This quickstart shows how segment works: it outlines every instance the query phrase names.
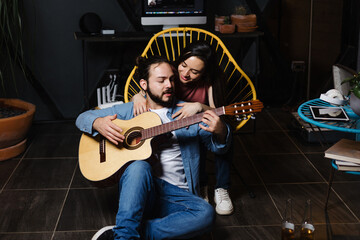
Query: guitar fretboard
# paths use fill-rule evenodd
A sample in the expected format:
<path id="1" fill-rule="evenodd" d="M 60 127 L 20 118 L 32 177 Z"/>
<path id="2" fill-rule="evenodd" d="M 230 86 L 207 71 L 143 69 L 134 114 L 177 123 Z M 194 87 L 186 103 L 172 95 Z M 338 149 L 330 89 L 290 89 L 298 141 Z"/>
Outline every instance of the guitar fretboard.
<path id="1" fill-rule="evenodd" d="M 141 138 L 142 140 L 150 138 L 175 130 L 192 125 L 193 124 L 201 122 L 204 113 L 200 113 L 195 115 L 178 120 L 177 120 L 150 128 L 141 130 Z M 212 110 L 213 111 L 219 116 L 225 114 L 225 110 L 223 106 Z"/>

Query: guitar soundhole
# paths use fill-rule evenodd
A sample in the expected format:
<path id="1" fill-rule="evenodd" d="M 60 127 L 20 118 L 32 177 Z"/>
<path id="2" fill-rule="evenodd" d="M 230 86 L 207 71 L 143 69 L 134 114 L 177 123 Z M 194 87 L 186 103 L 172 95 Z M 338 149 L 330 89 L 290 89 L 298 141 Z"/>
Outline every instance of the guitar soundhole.
<path id="1" fill-rule="evenodd" d="M 142 138 L 142 136 L 141 132 L 142 128 L 140 127 L 136 127 L 129 129 L 125 134 L 124 147 L 131 150 L 134 149 L 141 147 L 144 142 L 141 138 Z"/>

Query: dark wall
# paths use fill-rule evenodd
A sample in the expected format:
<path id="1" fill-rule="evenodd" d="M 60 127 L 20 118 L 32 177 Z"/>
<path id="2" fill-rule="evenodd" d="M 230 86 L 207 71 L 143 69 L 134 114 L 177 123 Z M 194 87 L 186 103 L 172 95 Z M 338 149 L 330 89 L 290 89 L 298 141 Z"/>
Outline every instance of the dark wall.
<path id="1" fill-rule="evenodd" d="M 304 61 L 305 65 L 305 73 L 299 74 L 297 79 L 298 83 L 294 83 L 294 78 L 289 80 L 291 85 L 296 84 L 302 88 L 296 89 L 296 94 L 300 94 L 303 99 L 309 94 L 309 98 L 317 98 L 322 93 L 333 87 L 332 80 L 332 65 L 338 63 L 342 64 L 351 68 L 356 69 L 357 55 L 357 50 L 359 42 L 360 15 L 358 10 L 360 6 L 359 1 L 355 0 L 316 0 L 310 1 L 279 0 L 274 2 L 269 7 L 269 14 L 267 20 L 268 25 L 277 43 L 279 44 L 280 52 L 286 61 Z M 312 23 L 311 20 L 311 2 L 313 2 L 312 11 Z M 271 69 L 263 71 L 271 74 Z M 310 40 L 310 28 L 312 35 Z"/>
<path id="2" fill-rule="evenodd" d="M 18 72 L 18 95 L 9 89 L 8 96 L 16 96 L 36 104 L 37 108 L 35 120 L 74 119 L 84 109 L 83 68 L 82 42 L 74 39 L 74 32 L 79 30 L 79 20 L 84 13 L 95 12 L 102 18 L 103 25 L 121 32 L 135 31 L 119 3 L 124 0 L 108 0 L 104 1 L 94 0 L 38 0 L 28 1 L 24 0 L 24 40 L 27 63 L 36 81 L 31 84 L 23 79 Z M 265 0 L 257 0 L 260 13 L 259 17 L 264 21 L 259 23 L 259 29 L 268 34 L 261 38 L 260 50 L 261 76 L 258 87 L 259 97 L 269 102 L 277 97 L 284 103 L 287 96 L 292 94 L 291 90 L 295 81 L 293 76 L 288 77 L 282 73 L 290 70 L 290 61 L 297 60 L 308 62 L 310 1 L 282 0 L 269 1 Z M 314 8 L 311 83 L 311 91 L 314 96 L 331 75 L 331 65 L 337 62 L 343 50 L 342 43 L 343 36 L 342 17 L 348 13 L 342 13 L 344 3 L 352 0 L 339 1 L 335 0 L 328 1 L 315 1 Z M 133 66 L 135 57 L 141 53 L 146 43 L 134 43 L 125 45 L 104 43 L 89 43 L 87 48 L 89 91 L 94 90 L 105 69 L 118 68 L 123 72 L 123 78 L 127 77 L 127 71 Z M 231 15 L 235 6 L 252 2 L 251 0 L 223 0 L 220 5 L 217 1 L 208 1 L 210 19 L 207 29 L 213 29 L 213 14 L 224 15 Z M 254 54 L 254 47 L 250 45 L 244 61 L 246 63 L 253 62 Z M 254 72 L 254 66 L 250 64 L 244 64 L 244 71 L 250 75 Z M 136 14 L 138 14 L 140 0 L 126 0 L 137 9 Z M 237 51 L 240 46 L 236 43 L 229 43 L 228 47 L 230 51 Z M 304 88 L 307 80 L 305 75 L 302 80 Z M 359 43 L 357 31 L 355 43 Z M 307 89 L 297 89 L 297 93 Z"/>
<path id="3" fill-rule="evenodd" d="M 79 20 L 84 13 L 94 12 L 101 17 L 103 25 L 121 32 L 135 31 L 117 0 L 108 0 L 104 1 L 94 0 L 78 0 L 74 1 L 66 0 L 34 0 L 32 1 L 23 1 L 24 7 L 24 46 L 27 63 L 34 80 L 31 84 L 19 76 L 18 83 L 19 95 L 9 92 L 7 96 L 16 96 L 33 103 L 37 106 L 35 120 L 75 119 L 84 108 L 83 67 L 83 53 L 82 42 L 74 38 L 74 31 L 80 31 Z M 141 53 L 146 43 L 134 43 L 125 45 L 109 43 L 87 43 L 88 78 L 89 90 L 91 94 L 104 73 L 104 69 L 115 68 L 121 68 L 125 72 L 123 78 L 127 75 L 127 66 L 133 66 L 135 57 Z M 209 15 L 218 14 L 232 14 L 234 7 L 240 2 L 228 0 L 223 2 L 220 10 L 215 12 L 213 8 L 209 9 Z M 140 0 L 127 0 L 137 11 L 131 14 L 139 15 Z M 159 30 L 162 28 L 146 28 L 147 31 Z M 208 1 L 210 7 L 214 6 L 215 2 Z M 238 47 L 234 44 L 228 48 Z M 209 19 L 210 25 L 213 19 Z M 249 71 L 253 71 L 250 66 Z"/>
<path id="4" fill-rule="evenodd" d="M 97 0 L 78 0 L 74 1 L 68 0 L 36 0 L 32 1 L 24 1 L 24 17 L 25 35 L 24 40 L 28 65 L 34 77 L 41 85 L 44 89 L 37 92 L 28 84 L 20 89 L 20 96 L 36 104 L 38 109 L 35 118 L 37 120 L 48 120 L 59 118 L 52 113 L 51 106 L 46 99 L 40 97 L 43 90 L 51 97 L 51 99 L 58 108 L 63 118 L 68 119 L 75 118 L 83 108 L 83 71 L 82 42 L 74 39 L 74 32 L 79 30 L 79 20 L 84 13 L 91 12 L 95 12 L 101 17 L 104 26 L 112 27 L 119 31 L 131 31 L 133 30 L 116 0 L 99 1 Z M 97 46 L 89 46 L 89 86 L 93 86 L 102 74 L 103 70 L 109 67 L 113 57 L 112 53 L 117 50 L 109 47 L 105 44 L 101 44 Z"/>

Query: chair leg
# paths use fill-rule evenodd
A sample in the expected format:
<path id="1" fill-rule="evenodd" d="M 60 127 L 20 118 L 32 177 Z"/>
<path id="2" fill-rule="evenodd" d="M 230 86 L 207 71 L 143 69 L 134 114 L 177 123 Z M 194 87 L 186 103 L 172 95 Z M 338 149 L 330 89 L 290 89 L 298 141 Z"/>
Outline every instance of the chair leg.
<path id="1" fill-rule="evenodd" d="M 325 205 L 325 211 L 327 210 L 328 202 L 331 190 L 332 185 L 335 172 L 335 168 L 331 167 L 332 168 L 331 171 L 329 180 L 329 184 L 327 194 Z"/>

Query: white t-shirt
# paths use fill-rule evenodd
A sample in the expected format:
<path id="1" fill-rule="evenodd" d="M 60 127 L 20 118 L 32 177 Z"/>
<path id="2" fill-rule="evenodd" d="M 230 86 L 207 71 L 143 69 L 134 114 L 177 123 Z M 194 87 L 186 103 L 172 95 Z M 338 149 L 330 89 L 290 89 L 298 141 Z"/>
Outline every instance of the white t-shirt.
<path id="1" fill-rule="evenodd" d="M 168 182 L 183 189 L 188 189 L 188 187 L 185 175 L 183 163 L 181 156 L 180 146 L 176 137 L 175 131 L 172 131 L 170 135 L 165 141 L 161 140 L 154 139 L 155 144 L 160 143 L 159 148 L 159 152 L 161 153 L 157 155 L 160 161 L 153 166 L 154 174 L 155 176 Z M 161 109 L 150 109 L 150 111 L 154 112 L 160 116 L 162 123 L 166 123 L 171 121 L 167 116 L 168 108 L 163 108 Z"/>

